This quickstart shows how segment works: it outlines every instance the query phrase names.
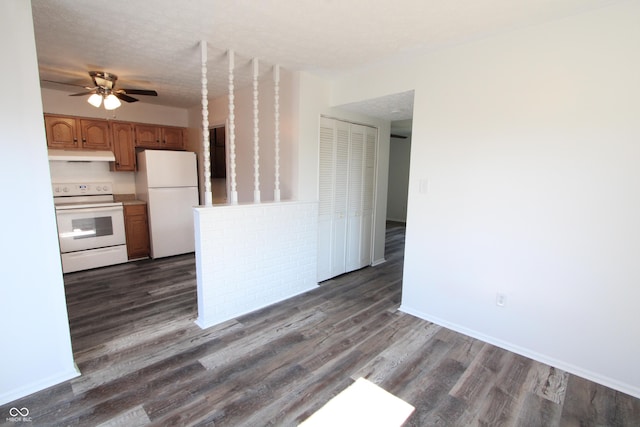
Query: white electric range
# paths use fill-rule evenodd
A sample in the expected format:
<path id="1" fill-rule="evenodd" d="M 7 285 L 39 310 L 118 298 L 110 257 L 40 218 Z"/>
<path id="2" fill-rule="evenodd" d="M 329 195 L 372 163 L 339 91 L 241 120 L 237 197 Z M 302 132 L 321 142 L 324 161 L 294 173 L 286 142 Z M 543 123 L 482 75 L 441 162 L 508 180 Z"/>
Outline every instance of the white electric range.
<path id="1" fill-rule="evenodd" d="M 107 182 L 96 183 L 53 183 L 53 191 L 63 272 L 66 273 L 127 262 L 127 256 L 123 209 L 122 203 L 114 201 L 112 184 Z"/>

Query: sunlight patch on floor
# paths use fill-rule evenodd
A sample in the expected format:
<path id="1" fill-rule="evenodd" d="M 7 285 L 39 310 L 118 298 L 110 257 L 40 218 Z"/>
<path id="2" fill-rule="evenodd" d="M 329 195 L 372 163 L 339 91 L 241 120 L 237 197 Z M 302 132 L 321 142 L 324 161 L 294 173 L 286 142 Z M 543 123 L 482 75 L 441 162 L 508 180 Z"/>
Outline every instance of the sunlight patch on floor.
<path id="1" fill-rule="evenodd" d="M 412 405 L 397 397 L 364 378 L 358 378 L 355 382 L 333 398 L 299 426 L 304 427 L 335 426 L 352 426 L 356 425 L 371 426 L 401 426 L 415 409 Z"/>

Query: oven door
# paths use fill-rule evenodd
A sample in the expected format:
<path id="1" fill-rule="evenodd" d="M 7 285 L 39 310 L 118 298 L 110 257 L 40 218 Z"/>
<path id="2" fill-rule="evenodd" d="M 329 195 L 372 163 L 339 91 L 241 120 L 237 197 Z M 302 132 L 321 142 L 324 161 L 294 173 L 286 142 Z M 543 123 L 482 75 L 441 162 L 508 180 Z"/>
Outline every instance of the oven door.
<path id="1" fill-rule="evenodd" d="M 73 209 L 56 209 L 56 214 L 60 247 L 62 253 L 66 253 L 98 248 L 122 245 L 126 243 L 124 224 L 123 209 L 122 205 L 115 206 Z"/>

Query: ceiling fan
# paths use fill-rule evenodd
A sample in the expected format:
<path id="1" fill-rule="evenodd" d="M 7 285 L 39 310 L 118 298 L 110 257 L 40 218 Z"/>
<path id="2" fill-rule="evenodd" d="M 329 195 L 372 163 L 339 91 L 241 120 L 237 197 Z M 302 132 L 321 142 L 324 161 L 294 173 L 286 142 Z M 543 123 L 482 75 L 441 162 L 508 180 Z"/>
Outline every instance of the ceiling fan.
<path id="1" fill-rule="evenodd" d="M 90 95 L 88 102 L 95 107 L 100 107 L 103 101 L 105 109 L 112 110 L 119 107 L 121 104 L 120 100 L 131 103 L 139 100 L 129 95 L 159 96 L 155 90 L 135 89 L 116 89 L 117 75 L 111 73 L 100 71 L 89 71 L 88 73 L 94 83 L 92 87 L 84 86 L 89 91 L 71 94 L 70 96 L 81 96 Z"/>

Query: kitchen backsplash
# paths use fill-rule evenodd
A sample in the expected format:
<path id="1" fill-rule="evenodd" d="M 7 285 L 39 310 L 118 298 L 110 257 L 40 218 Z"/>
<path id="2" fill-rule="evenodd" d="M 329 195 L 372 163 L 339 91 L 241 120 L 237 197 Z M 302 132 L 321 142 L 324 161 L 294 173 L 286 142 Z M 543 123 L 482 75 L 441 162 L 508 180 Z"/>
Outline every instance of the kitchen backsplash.
<path id="1" fill-rule="evenodd" d="M 130 194 L 135 193 L 135 176 L 134 172 L 111 172 L 109 169 L 109 162 L 81 162 L 49 161 L 50 167 L 51 181 L 56 183 L 73 182 L 112 182 L 113 186 L 114 194 Z"/>

